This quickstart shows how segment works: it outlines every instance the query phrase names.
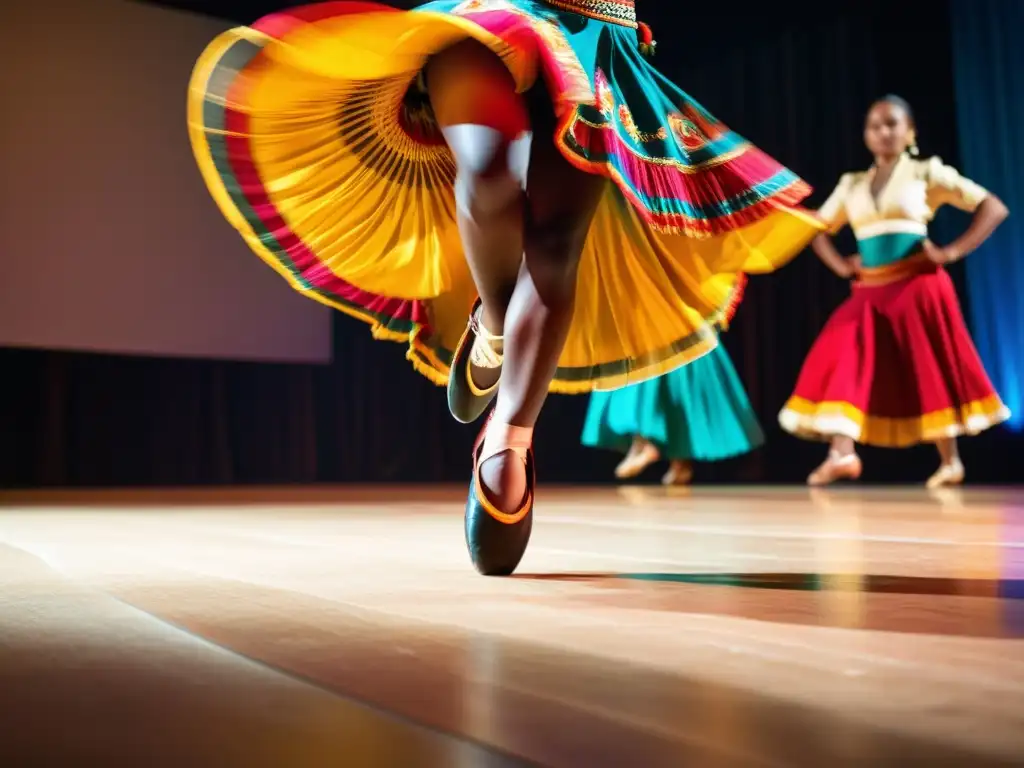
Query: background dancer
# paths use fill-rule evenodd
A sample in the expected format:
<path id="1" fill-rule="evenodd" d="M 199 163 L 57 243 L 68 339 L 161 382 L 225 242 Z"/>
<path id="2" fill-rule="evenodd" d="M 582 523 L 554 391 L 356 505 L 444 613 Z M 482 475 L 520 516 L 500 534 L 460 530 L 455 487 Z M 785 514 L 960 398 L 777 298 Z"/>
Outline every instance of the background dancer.
<path id="1" fill-rule="evenodd" d="M 740 379 L 724 346 L 720 344 L 711 352 L 686 366 L 659 377 L 616 390 L 594 392 L 590 401 L 581 438 L 582 445 L 615 451 L 626 454 L 615 470 L 616 478 L 625 479 L 636 477 L 658 460 L 669 460 L 669 468 L 662 478 L 663 485 L 686 485 L 693 479 L 693 462 L 715 462 L 746 454 L 763 445 L 764 435 Z"/>
<path id="2" fill-rule="evenodd" d="M 903 448 L 926 441 L 937 445 L 941 465 L 926 483 L 931 488 L 963 482 L 965 471 L 955 443 L 957 435 L 978 433 L 1009 418 L 1009 412 L 993 388 L 967 330 L 952 283 L 944 267 L 978 248 L 1009 213 L 998 198 L 936 158 L 917 160 L 916 128 L 910 106 L 900 97 L 886 96 L 871 107 L 865 123 L 865 143 L 876 159 L 869 171 L 845 174 L 818 213 L 833 235 L 849 223 L 857 239 L 861 265 L 852 295 L 833 313 L 810 351 L 793 393 L 778 417 L 783 428 L 798 436 L 830 441 L 828 457 L 807 479 L 814 486 L 859 477 L 863 468 L 854 443 Z M 938 208 L 946 203 L 975 215 L 962 236 L 943 248 L 928 240 L 928 225 Z M 853 268 L 838 252 L 824 233 L 813 240 L 814 250 L 839 276 L 851 276 Z"/>

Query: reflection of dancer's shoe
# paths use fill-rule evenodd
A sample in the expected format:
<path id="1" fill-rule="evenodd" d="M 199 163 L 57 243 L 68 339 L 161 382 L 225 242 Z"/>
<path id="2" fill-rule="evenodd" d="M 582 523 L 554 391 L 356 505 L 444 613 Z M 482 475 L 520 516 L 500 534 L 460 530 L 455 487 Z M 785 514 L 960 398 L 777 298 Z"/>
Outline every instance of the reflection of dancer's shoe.
<path id="1" fill-rule="evenodd" d="M 693 462 L 713 462 L 748 453 L 762 444 L 764 437 L 739 378 L 724 348 L 720 345 L 711 352 L 686 366 L 663 376 L 610 392 L 597 392 L 592 395 L 581 440 L 585 446 L 628 452 L 614 473 L 620 479 L 636 477 L 657 461 L 668 458 L 670 465 L 662 480 L 663 485 L 686 485 L 693 479 Z"/>
<path id="2" fill-rule="evenodd" d="M 940 505 L 944 513 L 949 514 L 955 514 L 963 511 L 964 505 L 963 495 L 964 491 L 963 488 L 949 485 L 940 485 L 940 486 L 929 488 L 929 496 Z"/>
<path id="3" fill-rule="evenodd" d="M 644 61 L 651 42 L 638 28 L 632 0 L 434 0 L 408 13 L 368 2 L 332 2 L 289 9 L 219 36 L 204 53 L 193 74 L 188 107 L 191 141 L 205 180 L 221 209 L 254 250 L 302 293 L 370 323 L 380 338 L 406 341 L 415 368 L 447 388 L 454 418 L 473 422 L 494 400 L 494 412 L 475 457 L 467 521 L 474 564 L 483 573 L 508 573 L 511 547 L 526 548 L 521 527 L 477 527 L 478 506 L 498 522 L 517 517 L 534 492 L 529 443 L 547 392 L 582 393 L 658 376 L 701 356 L 717 344 L 713 326 L 730 305 L 742 272 L 772 272 L 801 250 L 822 224 L 796 207 L 810 191 L 800 179 L 735 134 Z"/>
<path id="4" fill-rule="evenodd" d="M 964 468 L 958 454 L 955 436 L 980 432 L 1008 418 L 1010 414 L 994 390 L 968 333 L 951 280 L 943 267 L 979 246 L 1007 215 L 1005 206 L 994 196 L 937 159 L 917 161 L 913 121 L 908 104 L 896 97 L 887 97 L 873 105 L 867 117 L 866 138 L 876 163 L 868 172 L 846 174 L 818 213 L 833 234 L 849 222 L 857 238 L 861 261 L 851 297 L 834 312 L 809 353 L 794 393 L 778 417 L 782 427 L 800 437 L 831 441 L 829 457 L 807 480 L 815 486 L 860 477 L 861 463 L 854 450 L 855 443 L 902 448 L 923 442 L 935 442 L 942 464 L 927 482 L 928 489 L 958 484 L 964 481 Z M 941 249 L 927 239 L 928 224 L 937 209 L 946 203 L 975 214 L 967 231 L 953 244 Z M 820 258 L 840 276 L 853 277 L 853 269 L 822 234 L 812 243 Z"/>

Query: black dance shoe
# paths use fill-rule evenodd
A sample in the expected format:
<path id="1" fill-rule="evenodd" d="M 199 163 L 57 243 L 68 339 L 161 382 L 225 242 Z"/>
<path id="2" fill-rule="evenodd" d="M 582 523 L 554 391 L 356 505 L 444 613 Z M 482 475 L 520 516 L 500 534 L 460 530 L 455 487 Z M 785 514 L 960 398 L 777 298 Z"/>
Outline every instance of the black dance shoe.
<path id="1" fill-rule="evenodd" d="M 479 323 L 477 319 L 481 302 L 477 300 L 470 315 L 470 320 L 455 350 L 450 368 L 447 389 L 447 396 L 450 413 L 458 422 L 471 423 L 477 420 L 492 402 L 498 390 L 498 382 L 486 390 L 477 389 L 471 380 L 470 365 L 470 355 L 479 332 Z"/>
<path id="2" fill-rule="evenodd" d="M 473 473 L 465 513 L 465 532 L 467 547 L 474 566 L 479 573 L 486 576 L 507 576 L 513 573 L 524 555 L 531 536 L 536 478 L 533 451 L 529 449 L 526 457 L 527 489 L 525 502 L 519 510 L 513 513 L 505 513 L 499 510 L 488 500 L 480 478 L 480 461 L 487 424 L 477 438 L 473 451 Z"/>

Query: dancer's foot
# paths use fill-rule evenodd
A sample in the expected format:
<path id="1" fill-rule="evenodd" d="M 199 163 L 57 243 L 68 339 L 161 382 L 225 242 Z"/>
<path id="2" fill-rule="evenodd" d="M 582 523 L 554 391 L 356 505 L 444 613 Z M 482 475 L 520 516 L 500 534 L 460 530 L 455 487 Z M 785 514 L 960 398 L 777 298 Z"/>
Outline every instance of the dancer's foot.
<path id="1" fill-rule="evenodd" d="M 529 481 L 526 469 L 527 459 L 525 452 L 520 454 L 511 450 L 501 450 L 481 458 L 480 469 L 480 478 L 482 482 L 482 488 L 495 507 L 504 512 L 510 512 L 520 509 L 525 502 L 529 489 Z"/>
<path id="2" fill-rule="evenodd" d="M 688 461 L 673 460 L 668 470 L 662 479 L 662 484 L 666 486 L 679 485 L 688 485 L 692 480 L 694 472 L 692 463 Z"/>
<path id="3" fill-rule="evenodd" d="M 482 323 L 482 303 L 478 300 L 474 306 L 466 329 L 456 349 L 450 369 L 447 390 L 449 408 L 454 418 L 463 423 L 471 423 L 481 416 L 497 394 L 503 360 L 503 338 L 489 333 Z"/>
<path id="4" fill-rule="evenodd" d="M 811 486 L 824 486 L 839 480 L 855 480 L 860 477 L 862 470 L 862 463 L 857 453 L 841 454 L 835 451 L 830 451 L 825 461 L 808 476 L 807 483 Z"/>
<path id="5" fill-rule="evenodd" d="M 465 514 L 465 535 L 471 559 L 481 575 L 509 576 L 514 571 L 525 552 L 531 534 L 535 479 L 532 445 L 532 430 L 504 424 L 495 424 L 489 419 L 474 445 L 474 465 Z"/>
<path id="6" fill-rule="evenodd" d="M 647 443 L 647 441 L 640 437 L 634 437 L 629 449 L 624 457 L 624 461 L 632 458 L 639 452 L 640 452 Z"/>
<path id="7" fill-rule="evenodd" d="M 630 451 L 615 469 L 615 476 L 620 479 L 626 479 L 636 477 L 651 465 L 660 459 L 660 453 L 655 445 L 643 439 L 639 444 L 635 441 Z"/>
<path id="8" fill-rule="evenodd" d="M 927 480 L 926 487 L 929 489 L 935 489 L 947 486 L 959 485 L 963 483 L 965 478 L 965 469 L 963 463 L 957 458 L 949 462 L 943 463 L 931 477 Z"/>

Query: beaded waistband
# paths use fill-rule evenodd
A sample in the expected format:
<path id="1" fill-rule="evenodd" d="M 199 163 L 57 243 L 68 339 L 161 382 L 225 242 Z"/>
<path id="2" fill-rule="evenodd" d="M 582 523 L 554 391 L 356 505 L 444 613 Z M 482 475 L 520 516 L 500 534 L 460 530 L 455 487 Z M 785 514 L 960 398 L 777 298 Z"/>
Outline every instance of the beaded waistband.
<path id="1" fill-rule="evenodd" d="M 636 28 L 637 24 L 634 0 L 544 0 L 547 4 L 562 10 L 570 11 L 585 16 L 610 23 Z"/>

